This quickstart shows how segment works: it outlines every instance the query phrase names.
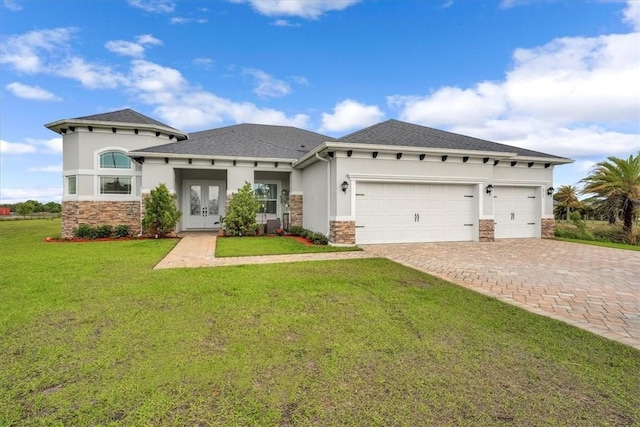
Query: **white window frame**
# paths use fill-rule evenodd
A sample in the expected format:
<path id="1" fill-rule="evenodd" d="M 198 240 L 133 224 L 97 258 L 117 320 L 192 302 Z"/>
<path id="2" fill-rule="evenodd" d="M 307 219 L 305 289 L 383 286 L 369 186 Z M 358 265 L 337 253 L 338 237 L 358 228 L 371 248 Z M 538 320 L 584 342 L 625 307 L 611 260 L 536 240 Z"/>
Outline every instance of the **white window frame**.
<path id="1" fill-rule="evenodd" d="M 134 194 L 134 188 L 135 180 L 133 176 L 129 175 L 98 175 L 98 194 L 105 196 L 130 196 Z M 117 193 L 103 192 L 103 178 L 114 178 L 120 180 L 128 180 L 129 189 L 129 193 Z"/>
<path id="2" fill-rule="evenodd" d="M 78 180 L 77 175 L 69 175 L 67 176 L 66 177 L 66 183 L 67 195 L 77 195 L 78 193 L 77 188 Z M 71 190 L 71 183 L 73 180 L 73 193 Z"/>
<path id="3" fill-rule="evenodd" d="M 280 218 L 280 212 L 281 208 L 279 195 L 281 190 L 282 185 L 281 181 L 271 180 L 255 180 L 253 186 L 254 196 L 255 194 L 255 186 L 259 184 L 266 185 L 276 185 L 276 197 L 273 199 L 259 199 L 256 197 L 259 203 L 266 202 L 275 202 L 276 209 L 276 213 L 265 213 L 270 218 Z M 259 217 L 262 215 L 261 208 L 258 213 Z"/>

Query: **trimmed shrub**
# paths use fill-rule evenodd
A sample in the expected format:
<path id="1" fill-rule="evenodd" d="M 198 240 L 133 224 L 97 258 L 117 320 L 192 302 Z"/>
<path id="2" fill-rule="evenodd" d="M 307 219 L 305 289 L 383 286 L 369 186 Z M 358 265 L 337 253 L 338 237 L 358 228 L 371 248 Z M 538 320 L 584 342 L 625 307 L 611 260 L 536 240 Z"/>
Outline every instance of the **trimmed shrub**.
<path id="1" fill-rule="evenodd" d="M 117 238 L 129 237 L 131 234 L 131 227 L 128 225 L 119 225 L 115 227 L 114 232 L 114 236 Z"/>
<path id="2" fill-rule="evenodd" d="M 259 210 L 259 203 L 255 198 L 250 183 L 246 182 L 243 187 L 233 194 L 228 204 L 226 214 L 223 221 L 226 234 L 229 236 L 238 236 L 255 235 L 259 226 L 256 222 L 256 216 Z"/>
<path id="3" fill-rule="evenodd" d="M 174 231 L 176 226 L 180 219 L 182 214 L 178 209 L 176 203 L 176 194 L 170 194 L 168 189 L 164 183 L 163 183 L 151 191 L 150 195 L 145 196 L 144 201 L 145 215 L 142 221 L 143 230 L 147 233 L 151 235 L 163 236 Z"/>
<path id="4" fill-rule="evenodd" d="M 299 226 L 291 226 L 289 230 L 289 233 L 296 236 L 302 236 L 302 233 L 305 229 L 303 227 Z"/>
<path id="5" fill-rule="evenodd" d="M 327 235 L 326 237 L 323 233 L 317 232 L 311 232 L 309 237 L 307 238 L 310 240 L 315 244 L 320 245 L 327 245 L 329 241 L 328 240 Z"/>
<path id="6" fill-rule="evenodd" d="M 73 237 L 83 239 L 94 239 L 96 235 L 95 230 L 94 228 L 87 224 L 80 224 L 77 228 L 72 231 L 72 233 Z"/>
<path id="7" fill-rule="evenodd" d="M 95 238 L 110 238 L 113 232 L 113 227 L 109 225 L 105 224 L 103 225 L 97 226 L 94 230 Z"/>

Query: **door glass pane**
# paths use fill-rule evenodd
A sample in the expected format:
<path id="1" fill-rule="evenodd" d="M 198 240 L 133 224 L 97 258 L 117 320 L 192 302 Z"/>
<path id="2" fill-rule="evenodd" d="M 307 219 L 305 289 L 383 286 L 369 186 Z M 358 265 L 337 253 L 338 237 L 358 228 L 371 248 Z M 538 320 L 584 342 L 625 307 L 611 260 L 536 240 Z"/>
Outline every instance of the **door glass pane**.
<path id="1" fill-rule="evenodd" d="M 209 215 L 219 215 L 219 186 L 208 186 L 208 199 Z"/>
<path id="2" fill-rule="evenodd" d="M 201 185 L 190 185 L 190 215 L 201 215 Z"/>

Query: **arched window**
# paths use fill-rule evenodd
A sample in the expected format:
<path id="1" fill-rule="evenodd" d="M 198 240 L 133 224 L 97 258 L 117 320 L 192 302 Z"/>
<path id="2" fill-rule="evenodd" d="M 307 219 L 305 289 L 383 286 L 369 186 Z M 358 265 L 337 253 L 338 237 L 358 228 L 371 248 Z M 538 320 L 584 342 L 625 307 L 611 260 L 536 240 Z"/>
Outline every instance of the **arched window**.
<path id="1" fill-rule="evenodd" d="M 121 169 L 131 169 L 131 159 L 123 153 L 118 151 L 108 151 L 100 154 L 100 168 Z"/>

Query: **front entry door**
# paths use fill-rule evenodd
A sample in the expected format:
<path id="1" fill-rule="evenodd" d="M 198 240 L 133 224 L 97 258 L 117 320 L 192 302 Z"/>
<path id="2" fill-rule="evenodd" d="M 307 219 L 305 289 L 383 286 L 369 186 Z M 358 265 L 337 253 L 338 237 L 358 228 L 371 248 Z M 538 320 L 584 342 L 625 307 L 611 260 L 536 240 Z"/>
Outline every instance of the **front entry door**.
<path id="1" fill-rule="evenodd" d="M 201 229 L 220 228 L 220 196 L 222 193 L 222 185 L 218 183 L 202 181 L 191 181 L 185 184 L 186 198 L 185 205 L 186 229 Z"/>

